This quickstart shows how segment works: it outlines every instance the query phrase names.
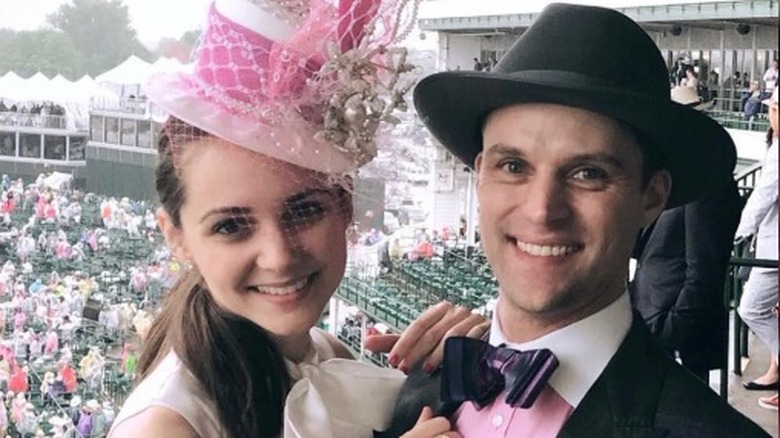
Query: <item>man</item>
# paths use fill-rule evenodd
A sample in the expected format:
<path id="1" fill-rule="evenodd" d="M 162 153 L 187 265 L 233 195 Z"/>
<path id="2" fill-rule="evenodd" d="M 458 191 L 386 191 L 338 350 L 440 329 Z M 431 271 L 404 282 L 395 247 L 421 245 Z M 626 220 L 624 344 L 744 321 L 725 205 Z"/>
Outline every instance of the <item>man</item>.
<path id="1" fill-rule="evenodd" d="M 764 99 L 764 96 L 761 90 L 759 82 L 755 80 L 750 82 L 750 87 L 748 91 L 743 93 L 743 96 L 741 100 L 745 120 L 755 120 L 761 109 L 761 103 Z"/>
<path id="2" fill-rule="evenodd" d="M 777 83 L 778 75 L 778 59 L 773 59 L 771 64 L 769 68 L 764 72 L 763 78 L 765 85 L 764 89 L 767 95 L 771 95 Z"/>
<path id="3" fill-rule="evenodd" d="M 490 335 L 491 347 L 468 348 L 462 338 L 448 339 L 443 370 L 430 377 L 418 370 L 411 374 L 400 397 L 388 436 L 397 436 L 419 423 L 417 429 L 444 420 L 420 414 L 423 405 L 431 407 L 464 437 L 608 437 L 612 436 L 761 437 L 768 435 L 669 357 L 654 341 L 640 317 L 632 317 L 626 284 L 629 257 L 639 231 L 653 222 L 665 207 L 681 206 L 729 180 L 737 157 L 729 135 L 716 122 L 690 108 L 671 102 L 665 62 L 647 34 L 631 20 L 616 11 L 601 8 L 556 4 L 548 6 L 491 72 L 444 72 L 424 78 L 415 89 L 415 105 L 427 127 L 449 151 L 476 170 L 483 249 L 497 278 L 500 291 Z M 532 369 L 519 367 L 524 361 L 537 365 Z"/>
<path id="4" fill-rule="evenodd" d="M 665 210 L 656 222 L 643 231 L 640 241 L 634 251 L 638 264 L 634 279 L 629 288 L 632 303 L 661 344 L 672 356 L 678 353 L 683 366 L 705 382 L 708 382 L 709 370 L 722 367 L 727 354 L 725 340 L 728 335 L 728 316 L 723 297 L 725 276 L 743 203 L 734 180 L 730 179 L 724 184 L 697 200 L 678 207 Z M 673 101 L 699 110 L 701 106 L 697 95 L 689 88 L 681 87 L 672 90 L 671 97 Z"/>

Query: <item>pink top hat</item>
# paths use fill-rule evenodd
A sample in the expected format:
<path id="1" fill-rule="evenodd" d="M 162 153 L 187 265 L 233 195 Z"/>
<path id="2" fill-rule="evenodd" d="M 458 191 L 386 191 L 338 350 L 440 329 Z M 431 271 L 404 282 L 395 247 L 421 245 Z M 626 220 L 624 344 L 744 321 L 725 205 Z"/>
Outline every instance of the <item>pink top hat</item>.
<path id="1" fill-rule="evenodd" d="M 340 0 L 336 6 L 330 0 L 215 0 L 209 11 L 207 26 L 201 39 L 192 73 L 160 73 L 152 76 L 144 88 L 147 96 L 171 115 L 216 136 L 251 150 L 313 170 L 330 173 L 348 172 L 370 161 L 376 154 L 376 135 L 383 122 L 395 123 L 397 119 L 391 114 L 396 110 L 405 110 L 404 96 L 412 83 L 401 85 L 398 76 L 414 68 L 405 62 L 405 50 L 391 47 L 404 38 L 413 24 L 418 0 Z"/>

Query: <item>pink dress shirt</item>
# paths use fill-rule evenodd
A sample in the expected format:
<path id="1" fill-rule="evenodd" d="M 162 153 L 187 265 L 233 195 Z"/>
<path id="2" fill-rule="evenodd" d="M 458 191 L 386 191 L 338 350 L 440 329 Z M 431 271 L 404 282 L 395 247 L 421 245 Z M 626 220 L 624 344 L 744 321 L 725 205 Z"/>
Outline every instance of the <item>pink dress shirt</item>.
<path id="1" fill-rule="evenodd" d="M 547 438 L 556 436 L 573 411 L 573 407 L 566 402 L 551 386 L 547 385 L 530 409 L 514 408 L 504 401 L 505 392 L 498 396 L 493 403 L 478 411 L 473 403 L 467 402 L 462 405 L 453 418 L 456 429 L 464 438 L 504 437 Z"/>
<path id="2" fill-rule="evenodd" d="M 530 409 L 513 408 L 505 402 L 506 393 L 502 393 L 489 405 L 478 411 L 472 402 L 463 403 L 451 419 L 457 431 L 465 438 L 519 437 L 526 438 L 551 438 L 556 437 L 574 410 L 601 373 L 627 334 L 631 324 L 632 316 L 628 294 L 624 293 L 615 301 L 595 314 L 534 340 L 521 344 L 514 344 L 508 341 L 502 330 L 498 316 L 501 306 L 500 300 L 491 325 L 490 344 L 495 345 L 505 345 L 522 351 L 531 349 L 548 348 L 556 355 L 560 363 L 534 405 Z"/>

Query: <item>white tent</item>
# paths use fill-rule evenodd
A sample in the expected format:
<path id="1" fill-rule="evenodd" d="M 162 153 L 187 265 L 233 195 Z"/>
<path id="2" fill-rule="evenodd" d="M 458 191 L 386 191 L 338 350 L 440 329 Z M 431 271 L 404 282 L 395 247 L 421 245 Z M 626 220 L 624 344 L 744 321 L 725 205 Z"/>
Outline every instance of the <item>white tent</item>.
<path id="1" fill-rule="evenodd" d="M 38 72 L 25 81 L 24 87 L 18 90 L 17 100 L 27 100 L 39 102 L 48 101 L 52 101 L 55 97 L 50 86 L 50 79 L 41 72 Z"/>
<path id="2" fill-rule="evenodd" d="M 57 86 L 68 86 L 73 84 L 73 82 L 69 80 L 60 74 L 57 74 L 55 77 L 50 80 L 50 84 Z"/>
<path id="3" fill-rule="evenodd" d="M 140 93 L 141 84 L 145 83 L 147 79 L 152 72 L 152 65 L 147 62 L 142 60 L 134 55 L 130 55 L 124 62 L 110 70 L 96 77 L 95 80 L 100 86 L 111 91 L 115 96 L 123 97 L 138 96 Z"/>
<path id="4" fill-rule="evenodd" d="M 79 94 L 79 96 L 83 96 L 83 100 L 88 102 L 92 97 L 107 98 L 111 98 L 115 99 L 119 96 L 105 88 L 100 86 L 90 75 L 85 75 L 73 84 Z"/>
<path id="5" fill-rule="evenodd" d="M 174 58 L 161 57 L 152 64 L 152 72 L 169 72 L 181 71 L 186 69 L 186 65 L 183 64 Z"/>
<path id="6" fill-rule="evenodd" d="M 80 85 L 70 81 L 60 74 L 49 80 L 44 74 L 39 72 L 26 80 L 11 72 L 0 78 L 0 97 L 9 108 L 11 104 L 29 107 L 30 104 L 52 103 L 57 104 L 65 108 L 67 129 L 86 129 L 88 124 L 89 99 L 94 95 L 100 95 L 95 85 L 88 87 L 86 81 Z"/>
<path id="7" fill-rule="evenodd" d="M 0 83 L 12 83 L 12 84 L 16 83 L 20 83 L 24 81 L 24 79 L 19 76 L 14 72 L 13 71 L 9 71 L 4 75 L 0 78 Z"/>
<path id="8" fill-rule="evenodd" d="M 64 103 L 65 102 L 74 101 L 79 98 L 75 84 L 61 75 L 59 74 L 50 80 L 47 86 L 47 92 L 49 96 L 47 100 L 54 102 Z"/>
<path id="9" fill-rule="evenodd" d="M 27 80 L 27 84 L 31 86 L 44 86 L 49 83 L 50 79 L 46 75 L 39 71 L 29 78 Z"/>
<path id="10" fill-rule="evenodd" d="M 18 100 L 16 97 L 21 89 L 25 87 L 25 80 L 12 71 L 10 71 L 0 78 L 0 99 L 7 99 L 15 102 Z"/>
<path id="11" fill-rule="evenodd" d="M 147 62 L 142 60 L 134 55 L 132 55 L 123 62 L 112 69 L 97 76 L 94 80 L 98 83 L 108 83 L 130 85 L 144 83 L 152 71 L 152 66 Z"/>
<path id="12" fill-rule="evenodd" d="M 91 86 L 95 85 L 95 81 L 92 77 L 87 74 L 86 74 L 74 83 L 81 86 L 87 86 L 91 87 Z"/>

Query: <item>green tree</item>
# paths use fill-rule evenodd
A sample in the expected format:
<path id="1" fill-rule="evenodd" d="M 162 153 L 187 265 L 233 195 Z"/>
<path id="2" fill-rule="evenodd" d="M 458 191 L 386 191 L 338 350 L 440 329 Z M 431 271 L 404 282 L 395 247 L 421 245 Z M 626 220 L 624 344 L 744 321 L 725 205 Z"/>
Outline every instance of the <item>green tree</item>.
<path id="1" fill-rule="evenodd" d="M 3 28 L 0 32 L 0 58 L 0 75 L 12 70 L 21 77 L 28 77 L 40 71 L 50 77 L 60 74 L 71 80 L 77 79 L 86 72 L 82 55 L 76 48 L 70 36 L 60 31 L 52 30 L 23 31 L 17 32 Z"/>
<path id="2" fill-rule="evenodd" d="M 179 40 L 183 43 L 187 44 L 191 47 L 194 47 L 199 40 L 202 33 L 202 31 L 198 29 L 192 30 L 186 32 L 181 36 Z"/>
<path id="3" fill-rule="evenodd" d="M 201 30 L 192 30 L 187 32 L 186 32 L 178 39 L 166 37 L 161 39 L 158 44 L 155 54 L 161 57 L 166 57 L 178 59 L 181 63 L 189 63 L 191 54 L 197 43 L 201 33 Z"/>
<path id="4" fill-rule="evenodd" d="M 64 4 L 54 13 L 48 16 L 47 20 L 53 27 L 62 31 L 70 36 L 76 47 L 83 57 L 86 69 L 93 77 L 115 66 L 132 54 L 148 60 L 150 55 L 147 49 L 138 42 L 135 31 L 130 24 L 128 9 L 120 0 L 74 0 L 69 4 Z"/>

